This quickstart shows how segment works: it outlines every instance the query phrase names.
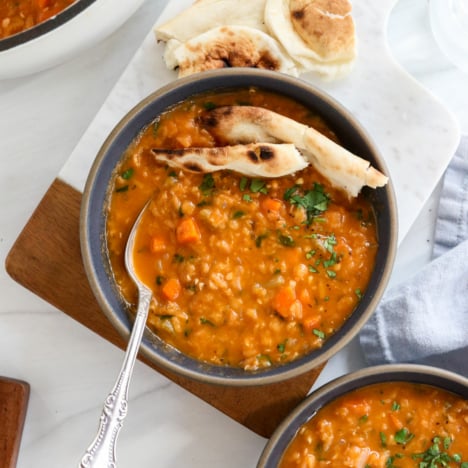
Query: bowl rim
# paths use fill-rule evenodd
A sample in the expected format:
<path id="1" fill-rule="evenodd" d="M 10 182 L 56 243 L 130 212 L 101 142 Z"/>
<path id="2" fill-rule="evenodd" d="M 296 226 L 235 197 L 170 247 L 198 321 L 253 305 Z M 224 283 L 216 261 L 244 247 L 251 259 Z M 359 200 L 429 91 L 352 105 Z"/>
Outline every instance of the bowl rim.
<path id="1" fill-rule="evenodd" d="M 275 456 L 281 456 L 292 440 L 297 431 L 306 421 L 310 420 L 317 411 L 335 399 L 355 389 L 374 384 L 388 382 L 412 382 L 430 385 L 453 393 L 460 394 L 448 388 L 449 384 L 454 384 L 465 389 L 466 393 L 465 397 L 468 397 L 468 378 L 451 371 L 424 364 L 402 363 L 394 364 L 381 364 L 360 369 L 335 378 L 313 391 L 286 416 L 276 429 L 264 447 L 257 464 L 257 468 L 267 468 L 276 466 L 280 459 Z M 274 450 L 280 450 L 277 455 Z"/>
<path id="2" fill-rule="evenodd" d="M 99 150 L 90 170 L 83 193 L 80 216 L 80 239 L 82 258 L 86 274 L 92 290 L 102 310 L 116 330 L 127 341 L 131 330 L 119 319 L 107 300 L 99 285 L 88 237 L 89 232 L 90 204 L 95 179 L 114 141 L 121 131 L 152 103 L 162 97 L 181 89 L 194 87 L 190 95 L 195 95 L 201 92 L 194 83 L 210 83 L 225 78 L 226 84 L 216 88 L 223 89 L 242 86 L 229 84 L 230 78 L 237 77 L 241 79 L 254 77 L 258 80 L 273 81 L 299 88 L 320 101 L 342 117 L 358 136 L 364 141 L 384 172 L 389 175 L 384 159 L 375 143 L 357 119 L 341 104 L 324 91 L 302 79 L 267 70 L 240 68 L 231 68 L 219 70 L 207 71 L 175 80 L 163 86 L 136 104 L 113 128 Z M 221 374 L 210 374 L 185 367 L 160 355 L 143 341 L 140 348 L 140 353 L 154 364 L 176 374 L 206 383 L 228 386 L 256 386 L 270 384 L 290 379 L 306 373 L 324 363 L 353 339 L 374 311 L 389 281 L 396 253 L 398 226 L 396 201 L 392 182 L 389 176 L 389 182 L 384 189 L 389 202 L 388 213 L 390 221 L 388 232 L 388 249 L 387 260 L 380 273 L 380 280 L 368 301 L 367 306 L 347 332 L 317 356 L 300 363 L 301 359 L 279 366 L 269 368 L 277 370 L 269 374 L 265 372 L 244 372 L 242 376 L 230 377 Z M 207 364 L 208 369 L 221 367 Z M 144 128 L 149 122 L 145 121 L 140 128 Z"/>
<path id="3" fill-rule="evenodd" d="M 0 39 L 0 52 L 14 48 L 36 39 L 58 28 L 82 12 L 98 0 L 75 0 L 75 2 L 71 4 L 57 14 L 27 29 L 10 36 Z"/>

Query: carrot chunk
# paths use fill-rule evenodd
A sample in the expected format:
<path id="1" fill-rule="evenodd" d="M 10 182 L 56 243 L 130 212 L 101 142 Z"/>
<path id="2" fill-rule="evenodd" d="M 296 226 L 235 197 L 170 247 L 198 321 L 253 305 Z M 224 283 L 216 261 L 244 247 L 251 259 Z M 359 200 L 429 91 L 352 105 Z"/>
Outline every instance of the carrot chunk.
<path id="1" fill-rule="evenodd" d="M 196 222 L 193 218 L 184 218 L 178 225 L 176 229 L 176 235 L 177 241 L 181 244 L 196 242 L 201 239 L 201 235 L 200 231 Z"/>
<path id="2" fill-rule="evenodd" d="M 278 199 L 270 197 L 265 197 L 261 202 L 261 208 L 266 212 L 279 212 L 281 209 L 283 205 L 282 201 Z"/>
<path id="3" fill-rule="evenodd" d="M 289 285 L 280 288 L 277 292 L 273 299 L 272 304 L 275 311 L 285 318 L 291 318 L 292 313 L 291 309 L 296 300 L 296 294 L 294 289 Z"/>
<path id="4" fill-rule="evenodd" d="M 310 332 L 311 332 L 319 325 L 321 320 L 320 317 L 316 316 L 317 317 L 308 317 L 304 319 L 302 323 L 304 331 L 309 333 Z"/>
<path id="5" fill-rule="evenodd" d="M 170 301 L 174 301 L 179 295 L 181 291 L 181 285 L 178 279 L 176 278 L 169 278 L 164 284 L 162 288 L 162 292 L 165 298 Z"/>

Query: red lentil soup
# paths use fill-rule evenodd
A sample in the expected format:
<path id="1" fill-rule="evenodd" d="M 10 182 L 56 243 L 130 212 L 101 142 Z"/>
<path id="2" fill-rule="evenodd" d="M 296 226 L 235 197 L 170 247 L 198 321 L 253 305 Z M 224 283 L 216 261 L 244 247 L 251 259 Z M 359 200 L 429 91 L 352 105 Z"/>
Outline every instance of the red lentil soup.
<path id="1" fill-rule="evenodd" d="M 16 34 L 31 28 L 36 25 L 43 22 L 59 13 L 78 0 L 0 0 L 0 39 Z"/>
<path id="2" fill-rule="evenodd" d="M 253 370 L 290 361 L 318 348 L 341 327 L 357 305 L 369 282 L 378 248 L 373 207 L 363 196 L 350 201 L 332 187 L 311 166 L 292 175 L 274 179 L 249 178 L 230 171 L 200 174 L 173 168 L 154 160 L 151 148 L 213 147 L 219 144 L 207 129 L 200 127 L 200 115 L 216 106 L 246 104 L 268 108 L 314 127 L 332 138 L 337 139 L 321 118 L 299 103 L 271 92 L 253 88 L 214 93 L 191 98 L 171 108 L 147 127 L 129 147 L 111 183 L 106 231 L 108 252 L 113 273 L 121 294 L 130 305 L 136 302 L 136 289 L 125 271 L 123 256 L 128 233 L 138 213 L 149 198 L 153 197 L 152 205 L 143 218 L 138 234 L 134 260 L 139 278 L 152 288 L 154 294 L 147 325 L 162 339 L 182 352 L 201 361 Z"/>
<path id="3" fill-rule="evenodd" d="M 404 382 L 387 382 L 362 388 L 340 397 L 323 407 L 305 424 L 299 430 L 283 456 L 278 468 L 346 467 L 367 468 L 426 468 L 453 467 L 468 468 L 468 400 L 447 391 L 427 385 Z"/>

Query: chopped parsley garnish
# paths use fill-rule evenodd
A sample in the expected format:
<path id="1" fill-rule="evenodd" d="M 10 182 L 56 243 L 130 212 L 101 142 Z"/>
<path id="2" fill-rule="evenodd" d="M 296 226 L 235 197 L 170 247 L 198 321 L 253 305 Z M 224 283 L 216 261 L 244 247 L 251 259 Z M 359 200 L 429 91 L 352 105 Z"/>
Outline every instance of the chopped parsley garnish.
<path id="1" fill-rule="evenodd" d="M 264 234 L 262 234 L 256 237 L 255 242 L 256 247 L 259 248 L 261 247 L 262 241 L 268 237 L 268 234 L 266 233 Z"/>
<path id="2" fill-rule="evenodd" d="M 185 258 L 185 257 L 178 253 L 175 253 L 173 257 L 174 262 L 179 263 L 180 263 L 184 262 Z"/>
<path id="3" fill-rule="evenodd" d="M 203 106 L 205 110 L 212 110 L 216 108 L 217 107 L 216 104 L 210 101 L 206 101 L 208 102 L 203 103 Z"/>
<path id="4" fill-rule="evenodd" d="M 379 432 L 379 435 L 382 447 L 386 447 L 387 445 L 387 437 L 385 433 L 383 432 Z"/>
<path id="5" fill-rule="evenodd" d="M 391 408 L 392 411 L 399 411 L 401 407 L 400 404 L 395 401 L 393 401 Z"/>
<path id="6" fill-rule="evenodd" d="M 233 219 L 237 219 L 243 217 L 246 213 L 244 211 L 240 210 L 236 211 L 235 211 L 232 216 Z"/>
<path id="7" fill-rule="evenodd" d="M 132 168 L 130 168 L 126 170 L 121 174 L 121 176 L 124 180 L 128 180 L 132 177 L 134 173 L 134 169 Z"/>
<path id="8" fill-rule="evenodd" d="M 252 200 L 251 196 L 248 194 L 243 194 L 242 198 L 244 201 L 251 202 Z"/>
<path id="9" fill-rule="evenodd" d="M 200 323 L 204 325 L 208 325 L 214 327 L 215 327 L 215 324 L 211 321 L 210 320 L 205 318 L 206 317 L 201 317 L 200 319 Z"/>
<path id="10" fill-rule="evenodd" d="M 329 268 L 329 267 L 334 265 L 338 263 L 338 259 L 336 253 L 337 252 L 332 252 L 331 257 L 327 260 L 323 261 L 323 264 L 325 268 Z"/>
<path id="11" fill-rule="evenodd" d="M 258 193 L 267 194 L 268 190 L 266 186 L 266 182 L 260 179 L 252 179 L 250 185 L 250 190 L 254 193 Z"/>
<path id="12" fill-rule="evenodd" d="M 314 266 L 310 265 L 308 265 L 308 268 L 309 272 L 314 273 L 318 273 L 318 271 Z"/>
<path id="13" fill-rule="evenodd" d="M 203 175 L 203 179 L 202 182 L 199 187 L 199 188 L 204 196 L 208 196 L 211 195 L 215 187 L 215 184 L 214 179 L 211 173 L 210 173 Z"/>
<path id="14" fill-rule="evenodd" d="M 283 353 L 285 352 L 285 350 L 287 339 L 283 342 L 278 344 L 277 347 L 278 352 Z"/>
<path id="15" fill-rule="evenodd" d="M 418 464 L 418 468 L 436 468 L 449 466 L 450 462 L 460 463 L 460 468 L 468 468 L 468 462 L 461 462 L 461 458 L 459 454 L 455 454 L 452 456 L 445 451 L 449 449 L 452 441 L 450 437 L 445 437 L 442 441 L 440 437 L 434 437 L 432 441 L 432 445 L 424 452 L 411 455 L 414 460 L 420 460 Z M 442 447 L 439 446 L 442 442 Z"/>
<path id="16" fill-rule="evenodd" d="M 168 314 L 165 314 L 157 316 L 162 320 L 169 320 L 173 318 L 174 316 L 175 315 Z"/>
<path id="17" fill-rule="evenodd" d="M 297 184 L 286 190 L 283 197 L 285 201 L 289 201 L 291 204 L 302 207 L 305 210 L 307 218 L 307 223 L 309 226 L 315 217 L 323 213 L 328 207 L 330 199 L 329 195 L 324 192 L 324 188 L 321 184 L 315 183 L 313 189 L 302 192 Z"/>
<path id="18" fill-rule="evenodd" d="M 362 299 L 362 293 L 360 289 L 361 288 L 357 288 L 355 291 L 355 293 L 359 300 Z M 393 406 L 392 409 L 393 411 Z"/>
<path id="19" fill-rule="evenodd" d="M 313 249 L 305 253 L 306 259 L 310 260 L 314 255 L 315 255 L 316 251 L 317 250 Z"/>
<path id="20" fill-rule="evenodd" d="M 323 245 L 326 250 L 330 253 L 333 254 L 334 252 L 334 247 L 337 243 L 335 235 L 333 233 L 326 238 L 325 239 Z"/>
<path id="21" fill-rule="evenodd" d="M 362 416 L 359 419 L 359 423 L 363 423 L 367 422 L 368 418 L 368 415 L 366 414 Z"/>
<path id="22" fill-rule="evenodd" d="M 408 431 L 410 430 L 406 429 L 405 427 L 395 433 L 394 435 L 394 439 L 396 443 L 402 445 L 406 445 L 410 440 L 414 438 L 414 434 Z"/>
<path id="23" fill-rule="evenodd" d="M 332 270 L 326 270 L 326 272 L 329 278 L 336 278 L 336 272 Z"/>
<path id="24" fill-rule="evenodd" d="M 246 177 L 241 177 L 239 184 L 239 187 L 241 191 L 243 191 L 245 190 L 247 186 L 248 180 Z"/>
<path id="25" fill-rule="evenodd" d="M 164 276 L 159 275 L 157 276 L 155 281 L 157 285 L 162 285 L 163 282 L 165 278 L 164 277 Z"/>
<path id="26" fill-rule="evenodd" d="M 295 241 L 294 240 L 291 236 L 282 234 L 279 234 L 278 237 L 279 242 L 284 246 L 288 247 L 292 247 L 295 245 Z"/>
<path id="27" fill-rule="evenodd" d="M 321 339 L 325 339 L 325 333 L 322 331 L 318 329 L 313 329 L 313 334 L 317 336 L 317 337 Z"/>

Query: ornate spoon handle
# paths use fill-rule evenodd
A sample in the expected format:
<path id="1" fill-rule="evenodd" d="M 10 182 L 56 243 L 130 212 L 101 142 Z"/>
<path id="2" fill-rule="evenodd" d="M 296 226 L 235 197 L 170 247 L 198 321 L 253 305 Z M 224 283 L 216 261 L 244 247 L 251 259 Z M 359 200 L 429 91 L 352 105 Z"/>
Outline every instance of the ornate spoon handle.
<path id="1" fill-rule="evenodd" d="M 143 285 L 138 285 L 139 295 L 138 309 L 121 370 L 113 389 L 106 398 L 100 419 L 98 432 L 94 440 L 88 448 L 81 460 L 80 468 L 116 468 L 116 444 L 117 438 L 127 412 L 129 382 L 131 377 L 145 327 L 152 294 L 150 290 Z"/>

